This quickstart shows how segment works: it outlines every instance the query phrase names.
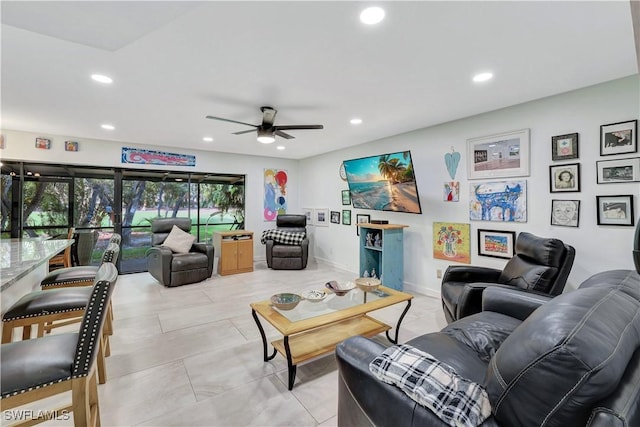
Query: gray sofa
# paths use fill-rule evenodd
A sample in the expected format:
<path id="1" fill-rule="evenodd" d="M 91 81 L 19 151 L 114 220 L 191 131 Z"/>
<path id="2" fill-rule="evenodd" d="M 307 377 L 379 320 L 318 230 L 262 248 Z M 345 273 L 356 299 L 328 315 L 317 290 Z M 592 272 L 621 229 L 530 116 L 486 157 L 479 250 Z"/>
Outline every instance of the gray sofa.
<path id="1" fill-rule="evenodd" d="M 613 270 L 594 275 L 581 284 L 578 289 L 556 297 L 526 293 L 501 287 L 487 288 L 483 293 L 482 311 L 451 323 L 440 332 L 426 334 L 405 343 L 423 350 L 450 366 L 461 376 L 485 386 L 491 403 L 492 414 L 481 426 L 525 427 L 530 426 L 587 426 L 591 427 L 640 426 L 640 274 L 629 270 Z M 338 424 L 342 426 L 442 426 L 446 425 L 429 410 L 413 401 L 398 388 L 380 381 L 369 371 L 369 363 L 384 351 L 384 346 L 375 341 L 361 337 L 353 337 L 338 345 L 336 352 L 339 370 Z"/>
<path id="2" fill-rule="evenodd" d="M 306 236 L 300 245 L 288 245 L 279 243 L 271 239 L 265 240 L 267 264 L 269 268 L 279 270 L 298 270 L 306 268 L 308 259 L 308 252 L 309 240 Z M 294 232 L 306 232 L 306 215 L 284 214 L 278 216 L 276 220 L 276 227 L 278 230 Z"/>

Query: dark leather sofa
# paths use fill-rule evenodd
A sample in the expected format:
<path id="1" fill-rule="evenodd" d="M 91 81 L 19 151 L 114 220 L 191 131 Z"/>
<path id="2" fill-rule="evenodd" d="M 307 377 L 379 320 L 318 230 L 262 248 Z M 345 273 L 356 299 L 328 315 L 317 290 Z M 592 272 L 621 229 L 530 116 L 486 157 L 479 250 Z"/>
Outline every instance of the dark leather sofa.
<path id="1" fill-rule="evenodd" d="M 640 425 L 640 274 L 629 270 L 613 270 L 594 275 L 581 284 L 579 289 L 554 297 L 525 293 L 501 287 L 487 288 L 483 294 L 483 311 L 451 323 L 440 332 L 426 334 L 406 342 L 451 366 L 460 376 L 486 386 L 493 413 L 481 426 L 514 427 L 545 426 L 631 427 Z M 369 371 L 368 363 L 384 351 L 384 346 L 375 341 L 358 336 L 349 339 L 338 345 L 336 352 L 339 370 L 338 424 L 342 426 L 442 426 L 446 425 L 429 410 L 413 401 L 398 388 L 380 381 Z"/>
<path id="2" fill-rule="evenodd" d="M 291 245 L 281 244 L 271 239 L 267 239 L 265 243 L 267 264 L 269 268 L 277 270 L 300 270 L 306 268 L 308 259 L 308 252 L 309 240 L 306 236 L 300 245 Z M 294 232 L 306 232 L 306 216 L 295 214 L 283 214 L 276 217 L 276 227 L 278 230 Z"/>

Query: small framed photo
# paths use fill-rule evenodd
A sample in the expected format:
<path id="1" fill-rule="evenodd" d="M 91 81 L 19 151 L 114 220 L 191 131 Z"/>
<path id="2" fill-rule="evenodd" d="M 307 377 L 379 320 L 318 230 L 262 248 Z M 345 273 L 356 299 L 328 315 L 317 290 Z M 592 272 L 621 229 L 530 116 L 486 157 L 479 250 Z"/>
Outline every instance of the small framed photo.
<path id="1" fill-rule="evenodd" d="M 550 166 L 550 193 L 565 192 L 580 192 L 580 163 L 574 163 L 572 164 L 554 165 Z"/>
<path id="2" fill-rule="evenodd" d="M 342 198 L 342 205 L 350 205 L 351 203 L 351 197 L 350 190 L 342 190 L 342 194 L 341 192 Z"/>
<path id="3" fill-rule="evenodd" d="M 579 158 L 578 151 L 578 133 L 573 133 L 571 134 L 561 135 L 552 137 L 552 161 L 575 159 Z"/>
<path id="4" fill-rule="evenodd" d="M 573 227 L 578 227 L 579 223 L 579 214 L 580 200 L 552 200 L 551 211 L 551 225 Z"/>
<path id="5" fill-rule="evenodd" d="M 358 224 L 364 224 L 369 223 L 371 219 L 369 214 L 356 214 L 356 225 Z M 356 226 L 356 230 L 358 237 L 360 234 L 360 227 Z"/>
<path id="6" fill-rule="evenodd" d="M 307 225 L 314 225 L 314 210 L 310 208 L 302 208 L 302 213 L 306 216 L 307 220 Z"/>
<path id="7" fill-rule="evenodd" d="M 322 208 L 320 209 L 315 209 L 314 212 L 314 224 L 317 226 L 328 226 L 330 218 L 329 217 L 329 209 Z"/>
<path id="8" fill-rule="evenodd" d="M 340 212 L 338 211 L 331 211 L 331 215 L 330 219 L 331 223 L 340 224 Z"/>
<path id="9" fill-rule="evenodd" d="M 345 225 L 351 225 L 351 210 L 342 210 L 342 224 Z"/>
<path id="10" fill-rule="evenodd" d="M 597 184 L 610 183 L 619 183 L 636 182 L 640 181 L 640 157 L 632 158 L 614 160 L 596 161 L 597 171 Z"/>
<path id="11" fill-rule="evenodd" d="M 40 149 L 50 149 L 51 147 L 51 140 L 46 138 L 36 138 L 35 143 L 35 148 Z"/>
<path id="12" fill-rule="evenodd" d="M 516 233 L 512 231 L 503 231 L 482 229 L 478 229 L 478 255 L 492 257 L 509 259 L 513 257 L 514 253 Z"/>
<path id="13" fill-rule="evenodd" d="M 79 145 L 78 142 L 74 141 L 65 141 L 65 151 L 68 151 L 77 152 L 78 150 Z"/>
<path id="14" fill-rule="evenodd" d="M 630 226 L 634 226 L 633 195 L 622 195 L 608 196 L 596 196 L 597 206 L 597 225 L 603 225 Z"/>
<path id="15" fill-rule="evenodd" d="M 638 151 L 637 142 L 637 120 L 602 125 L 600 127 L 600 156 L 623 154 L 628 153 L 634 153 Z"/>

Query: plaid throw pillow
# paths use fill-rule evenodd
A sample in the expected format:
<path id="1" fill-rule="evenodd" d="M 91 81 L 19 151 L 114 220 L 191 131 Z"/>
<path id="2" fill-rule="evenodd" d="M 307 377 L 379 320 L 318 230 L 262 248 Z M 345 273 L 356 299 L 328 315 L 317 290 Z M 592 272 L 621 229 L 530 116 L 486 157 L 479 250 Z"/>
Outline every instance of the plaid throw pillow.
<path id="1" fill-rule="evenodd" d="M 491 414 L 491 408 L 487 393 L 482 386 L 459 376 L 451 367 L 437 360 L 431 355 L 409 345 L 397 345 L 388 348 L 371 362 L 369 366 L 370 370 L 377 378 L 386 383 L 395 385 L 415 401 L 430 410 L 449 426 L 456 427 L 476 427 L 483 423 Z"/>
<path id="2" fill-rule="evenodd" d="M 261 237 L 261 243 L 266 245 L 266 240 L 274 240 L 275 242 L 287 245 L 300 245 L 306 236 L 306 232 L 294 232 L 275 229 L 268 230 L 264 230 Z"/>

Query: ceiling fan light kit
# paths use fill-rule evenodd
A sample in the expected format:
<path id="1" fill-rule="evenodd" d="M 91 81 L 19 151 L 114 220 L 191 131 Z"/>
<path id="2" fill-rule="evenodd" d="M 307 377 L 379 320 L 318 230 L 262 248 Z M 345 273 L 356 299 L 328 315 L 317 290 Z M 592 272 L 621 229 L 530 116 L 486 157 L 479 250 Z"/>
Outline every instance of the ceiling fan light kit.
<path id="1" fill-rule="evenodd" d="M 275 138 L 272 133 L 265 129 L 258 128 L 258 132 L 257 141 L 264 144 L 270 144 L 274 142 L 275 142 Z"/>

